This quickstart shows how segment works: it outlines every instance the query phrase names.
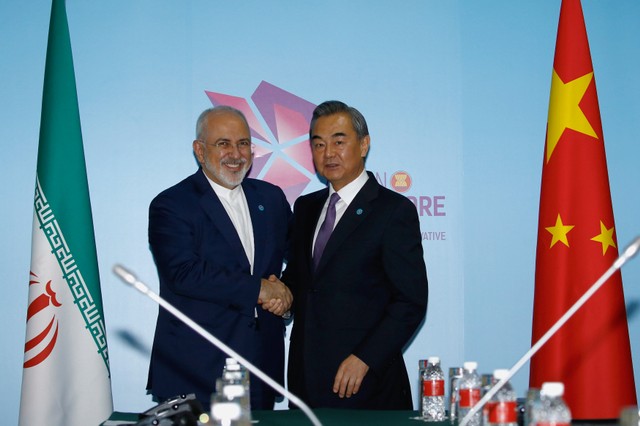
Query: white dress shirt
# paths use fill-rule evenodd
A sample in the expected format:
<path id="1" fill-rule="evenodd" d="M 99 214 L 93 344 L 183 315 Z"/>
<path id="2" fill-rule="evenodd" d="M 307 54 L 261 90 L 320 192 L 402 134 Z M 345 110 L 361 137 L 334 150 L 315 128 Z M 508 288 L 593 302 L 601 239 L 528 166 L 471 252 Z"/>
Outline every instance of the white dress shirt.
<path id="1" fill-rule="evenodd" d="M 215 192 L 218 196 L 221 202 L 233 224 L 242 244 L 248 260 L 251 266 L 251 273 L 253 273 L 254 255 L 254 238 L 252 228 L 252 224 L 246 197 L 240 185 L 233 189 L 229 189 L 218 184 L 207 177 L 207 179 Z"/>

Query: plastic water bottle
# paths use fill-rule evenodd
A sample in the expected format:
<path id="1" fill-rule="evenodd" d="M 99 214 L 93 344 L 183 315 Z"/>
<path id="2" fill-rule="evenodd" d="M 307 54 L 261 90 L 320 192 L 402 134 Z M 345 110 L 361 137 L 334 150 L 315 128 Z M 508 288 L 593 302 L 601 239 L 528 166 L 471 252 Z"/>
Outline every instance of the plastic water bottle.
<path id="1" fill-rule="evenodd" d="M 524 417 L 523 426 L 530 426 L 532 423 L 532 418 L 534 407 L 539 403 L 540 399 L 540 388 L 529 388 L 527 391 L 524 410 Z"/>
<path id="2" fill-rule="evenodd" d="M 212 400 L 210 421 L 208 424 L 216 426 L 251 426 L 251 419 L 242 408 L 241 405 L 236 398 L 229 398 L 228 392 L 224 392 L 223 394 L 214 394 Z M 228 386 L 237 386 L 235 385 L 224 386 L 226 391 Z"/>
<path id="3" fill-rule="evenodd" d="M 485 426 L 518 426 L 517 419 L 517 395 L 510 383 L 507 381 L 497 392 L 485 406 Z M 493 376 L 493 386 L 508 375 L 508 370 L 499 369 L 494 371 Z"/>
<path id="4" fill-rule="evenodd" d="M 492 388 L 496 381 L 495 382 L 494 375 L 492 374 L 482 374 L 481 376 L 480 374 L 481 382 L 481 397 L 485 397 L 483 396 Z"/>
<path id="5" fill-rule="evenodd" d="M 479 401 L 481 398 L 481 379 L 477 372 L 477 362 L 465 362 L 463 365 L 464 372 L 462 377 L 459 382 L 459 420 L 463 419 Z M 468 423 L 469 426 L 482 426 L 482 411 L 478 410 L 471 418 Z"/>
<path id="6" fill-rule="evenodd" d="M 493 374 L 480 374 L 481 384 L 481 398 L 483 398 L 486 394 L 493 386 L 496 382 Z M 488 401 L 482 408 L 482 415 L 483 423 L 486 425 L 488 417 L 488 411 L 491 405 L 491 401 Z"/>
<path id="7" fill-rule="evenodd" d="M 226 358 L 221 378 L 223 383 L 236 384 L 241 384 L 244 388 L 245 391 L 243 401 L 242 400 L 244 410 L 251 411 L 250 398 L 250 378 L 249 371 L 236 360 L 233 358 Z M 221 392 L 221 388 L 219 389 L 220 384 L 216 383 L 216 390 L 219 394 Z"/>
<path id="8" fill-rule="evenodd" d="M 569 409 L 563 399 L 564 389 L 564 384 L 560 382 L 547 382 L 542 385 L 540 392 L 540 400 L 534 405 L 532 415 L 531 426 L 569 426 L 571 422 L 571 414 Z"/>
<path id="9" fill-rule="evenodd" d="M 235 371 L 225 371 L 222 376 L 216 380 L 216 390 L 211 399 L 211 418 L 215 426 L 251 426 L 251 410 L 247 409 L 249 396 L 246 392 L 246 388 L 240 379 L 234 376 Z"/>
<path id="10" fill-rule="evenodd" d="M 429 357 L 427 361 L 421 360 L 421 411 L 422 419 L 429 422 L 443 421 L 445 418 L 445 377 L 440 365 L 440 361 L 439 357 Z"/>
<path id="11" fill-rule="evenodd" d="M 223 370 L 223 376 L 227 371 L 235 372 L 239 372 L 241 376 L 243 382 L 249 391 L 250 383 L 250 374 L 246 367 L 242 365 L 236 360 L 233 358 L 226 358 L 225 363 Z"/>
<path id="12" fill-rule="evenodd" d="M 454 423 L 459 417 L 458 413 L 459 407 L 459 382 L 462 376 L 464 369 L 461 367 L 449 367 L 449 395 L 448 399 L 449 409 L 449 416 L 450 422 Z"/>

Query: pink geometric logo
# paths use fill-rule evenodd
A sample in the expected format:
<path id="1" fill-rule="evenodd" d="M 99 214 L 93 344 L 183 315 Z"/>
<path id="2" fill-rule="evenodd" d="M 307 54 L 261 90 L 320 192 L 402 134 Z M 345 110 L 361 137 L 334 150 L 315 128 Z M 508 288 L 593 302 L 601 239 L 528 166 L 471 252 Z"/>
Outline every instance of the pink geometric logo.
<path id="1" fill-rule="evenodd" d="M 315 171 L 308 137 L 309 125 L 312 113 L 316 105 L 269 83 L 262 81 L 251 97 L 252 105 L 245 98 L 219 93 L 204 91 L 214 106 L 229 105 L 243 112 L 247 119 L 255 145 L 253 165 L 248 177 L 264 179 L 282 188 L 290 204 L 294 202 L 298 196 L 302 194 L 315 176 Z"/>

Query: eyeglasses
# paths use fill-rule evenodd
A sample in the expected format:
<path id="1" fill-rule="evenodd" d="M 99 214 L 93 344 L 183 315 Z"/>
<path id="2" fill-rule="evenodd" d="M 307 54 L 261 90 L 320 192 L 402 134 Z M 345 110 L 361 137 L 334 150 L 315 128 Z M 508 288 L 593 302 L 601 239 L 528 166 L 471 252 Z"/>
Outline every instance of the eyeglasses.
<path id="1" fill-rule="evenodd" d="M 223 152 L 227 152 L 232 151 L 235 147 L 239 151 L 244 153 L 253 151 L 254 144 L 247 140 L 243 140 L 236 143 L 235 144 L 224 140 L 213 143 L 208 143 L 203 140 L 198 140 L 201 144 L 213 147 L 219 151 Z"/>

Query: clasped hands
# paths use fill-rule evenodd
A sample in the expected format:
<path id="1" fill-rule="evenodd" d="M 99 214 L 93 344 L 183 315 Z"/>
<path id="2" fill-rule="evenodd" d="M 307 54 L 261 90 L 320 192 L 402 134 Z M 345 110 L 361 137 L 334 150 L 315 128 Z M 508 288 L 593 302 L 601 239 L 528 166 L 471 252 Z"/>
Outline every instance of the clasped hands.
<path id="1" fill-rule="evenodd" d="M 291 292 L 288 287 L 283 284 L 275 275 L 270 275 L 268 279 L 261 279 L 261 286 L 258 301 L 262 308 L 278 316 L 282 316 L 290 309 L 293 299 Z"/>

